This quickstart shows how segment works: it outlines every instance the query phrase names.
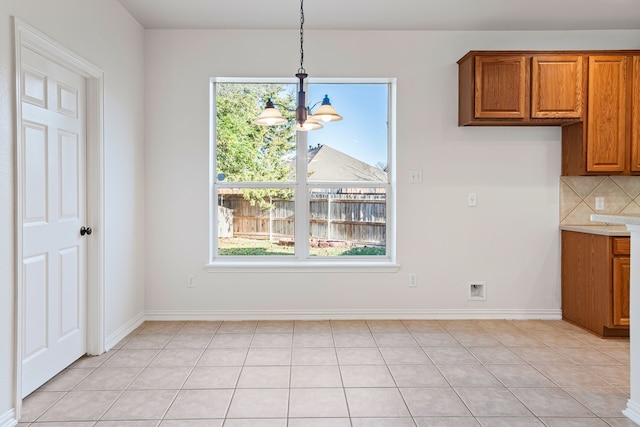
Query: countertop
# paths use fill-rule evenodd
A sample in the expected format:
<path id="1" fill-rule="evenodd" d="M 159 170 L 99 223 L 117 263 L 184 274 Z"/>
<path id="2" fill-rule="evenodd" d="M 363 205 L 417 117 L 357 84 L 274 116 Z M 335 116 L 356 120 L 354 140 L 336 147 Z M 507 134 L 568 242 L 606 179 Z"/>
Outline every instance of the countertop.
<path id="1" fill-rule="evenodd" d="M 595 221 L 602 222 L 612 224 L 623 224 L 635 226 L 640 226 L 640 215 L 635 214 L 633 215 L 614 215 L 596 214 L 592 214 L 590 220 Z"/>
<path id="2" fill-rule="evenodd" d="M 625 225 L 590 225 L 592 226 L 582 225 L 579 226 L 575 225 L 561 225 L 560 230 L 570 231 L 616 237 L 629 237 L 630 233 L 627 229 Z"/>

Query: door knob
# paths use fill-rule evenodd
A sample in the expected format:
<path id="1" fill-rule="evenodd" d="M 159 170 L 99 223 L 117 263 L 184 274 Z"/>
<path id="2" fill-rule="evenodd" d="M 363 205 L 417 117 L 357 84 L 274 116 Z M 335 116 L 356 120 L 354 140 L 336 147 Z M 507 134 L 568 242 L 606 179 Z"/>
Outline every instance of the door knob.
<path id="1" fill-rule="evenodd" d="M 82 226 L 80 230 L 81 237 L 82 236 L 86 235 L 84 234 L 90 235 L 92 234 L 92 230 L 91 227 L 86 227 Z"/>

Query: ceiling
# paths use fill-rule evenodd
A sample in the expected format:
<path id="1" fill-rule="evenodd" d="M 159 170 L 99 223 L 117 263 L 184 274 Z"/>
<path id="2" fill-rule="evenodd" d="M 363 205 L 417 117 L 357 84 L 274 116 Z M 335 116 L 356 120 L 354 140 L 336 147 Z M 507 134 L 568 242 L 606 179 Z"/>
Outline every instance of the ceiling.
<path id="1" fill-rule="evenodd" d="M 640 29 L 640 0 L 392 0 L 309 0 L 304 4 L 305 18 L 305 29 L 350 30 L 586 30 L 609 29 Z M 249 29 L 274 30 L 299 28 L 299 0 L 118 0 L 145 29 Z"/>

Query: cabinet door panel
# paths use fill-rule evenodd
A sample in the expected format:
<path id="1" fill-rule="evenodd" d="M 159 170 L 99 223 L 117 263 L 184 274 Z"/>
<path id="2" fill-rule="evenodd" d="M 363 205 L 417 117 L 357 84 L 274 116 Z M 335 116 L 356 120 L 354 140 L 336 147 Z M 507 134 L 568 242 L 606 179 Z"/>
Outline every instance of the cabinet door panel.
<path id="1" fill-rule="evenodd" d="M 558 55 L 556 56 L 533 56 L 532 61 L 532 73 L 531 114 L 532 118 L 582 118 L 584 85 L 583 80 L 583 62 L 581 56 Z"/>
<path id="2" fill-rule="evenodd" d="M 493 118 L 524 119 L 526 115 L 526 64 L 524 56 L 480 56 L 475 58 L 475 118 Z"/>
<path id="3" fill-rule="evenodd" d="M 629 326 L 630 279 L 630 257 L 617 257 L 613 259 L 613 317 L 613 322 L 614 326 Z"/>
<path id="4" fill-rule="evenodd" d="M 640 56 L 635 56 L 632 58 L 633 64 L 631 78 L 632 79 L 631 90 L 631 143 L 632 161 L 631 168 L 632 172 L 640 172 Z"/>
<path id="5" fill-rule="evenodd" d="M 587 123 L 587 172 L 625 172 L 627 154 L 626 147 L 627 143 L 626 134 L 626 56 L 590 56 L 589 61 L 588 116 Z"/>

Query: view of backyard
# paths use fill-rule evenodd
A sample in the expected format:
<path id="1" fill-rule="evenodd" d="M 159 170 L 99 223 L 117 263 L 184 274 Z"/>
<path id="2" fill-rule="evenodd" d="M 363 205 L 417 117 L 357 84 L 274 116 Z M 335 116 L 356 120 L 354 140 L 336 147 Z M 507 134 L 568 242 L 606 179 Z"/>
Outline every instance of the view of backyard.
<path id="1" fill-rule="evenodd" d="M 333 125 L 334 134 L 324 133 L 326 139 L 307 145 L 296 145 L 297 133 L 293 130 L 294 85 L 284 84 L 223 82 L 216 84 L 216 143 L 214 191 L 217 195 L 217 256 L 294 256 L 296 246 L 312 257 L 367 256 L 385 256 L 387 252 L 387 197 L 389 179 L 387 173 L 387 117 L 388 84 L 345 84 L 341 85 L 309 84 L 309 90 L 330 91 L 346 109 L 352 100 L 375 95 L 380 108 L 375 118 L 367 116 L 366 124 L 356 125 L 359 108 L 352 107 L 348 126 Z M 264 107 L 265 99 L 272 99 L 289 122 L 282 125 L 267 127 L 254 124 L 254 120 Z M 308 225 L 308 240 L 296 235 L 296 213 L 303 212 Z M 295 199 L 295 187 L 311 185 L 306 196 Z M 372 134 L 361 131 L 351 134 L 354 129 L 373 129 L 375 123 L 382 125 Z M 296 160 L 304 155 L 307 165 L 297 172 Z M 369 144 L 361 145 L 357 141 L 366 136 Z M 372 135 L 383 135 L 376 144 Z M 373 152 L 375 157 L 366 157 Z"/>
<path id="2" fill-rule="evenodd" d="M 294 246 L 282 245 L 277 242 L 266 240 L 262 240 L 238 238 L 225 238 L 219 240 L 219 246 L 218 250 L 220 255 L 235 256 L 252 256 L 275 255 L 294 255 Z M 311 247 L 310 249 L 310 256 L 369 256 L 374 255 L 379 256 L 385 254 L 385 247 L 367 246 L 337 247 Z"/>

